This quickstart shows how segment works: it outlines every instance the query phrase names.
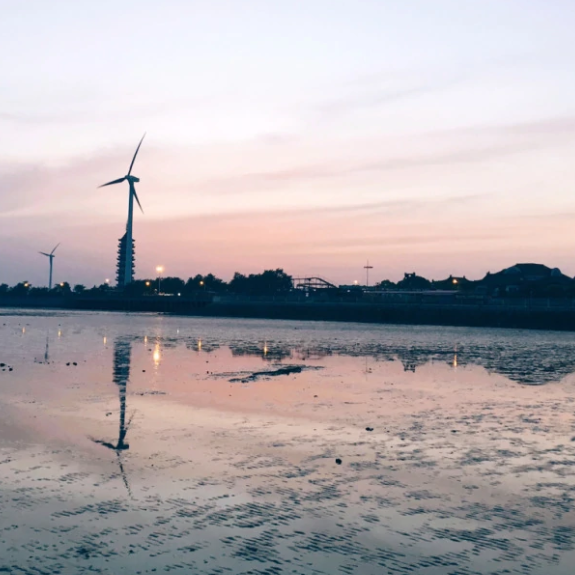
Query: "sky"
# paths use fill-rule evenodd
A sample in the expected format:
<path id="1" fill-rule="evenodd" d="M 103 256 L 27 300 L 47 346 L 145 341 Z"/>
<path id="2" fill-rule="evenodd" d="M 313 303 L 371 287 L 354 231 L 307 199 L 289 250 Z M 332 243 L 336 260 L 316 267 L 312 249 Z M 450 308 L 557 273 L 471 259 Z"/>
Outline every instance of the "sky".
<path id="1" fill-rule="evenodd" d="M 124 234 L 128 200 L 127 183 L 98 189 L 98 185 L 125 175 L 140 137 L 147 132 L 133 171 L 144 212 L 135 213 L 136 277 L 154 277 L 156 265 L 164 265 L 164 275 L 187 277 L 211 272 L 227 280 L 237 271 L 251 274 L 278 267 L 295 276 L 320 276 L 336 283 L 363 282 L 367 259 L 372 266 L 370 281 L 397 280 L 410 271 L 438 280 L 451 274 L 476 279 L 519 262 L 545 263 L 575 277 L 575 11 L 571 0 L 279 0 L 0 0 L 0 283 L 48 284 L 48 260 L 37 251 L 49 251 L 60 241 L 54 264 L 54 280 L 93 285 L 114 277 L 117 241 Z"/>

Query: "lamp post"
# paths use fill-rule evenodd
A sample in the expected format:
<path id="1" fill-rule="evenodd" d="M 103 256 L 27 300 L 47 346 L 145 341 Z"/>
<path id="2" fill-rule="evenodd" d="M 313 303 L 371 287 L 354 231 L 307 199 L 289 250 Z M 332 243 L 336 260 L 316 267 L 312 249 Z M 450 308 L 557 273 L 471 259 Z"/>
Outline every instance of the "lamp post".
<path id="1" fill-rule="evenodd" d="M 161 283 L 161 275 L 163 271 L 163 266 L 157 266 L 156 269 L 156 271 L 158 275 L 158 295 L 160 295 Z"/>
<path id="2" fill-rule="evenodd" d="M 369 260 L 367 260 L 367 262 L 366 266 L 364 266 L 365 271 L 366 269 L 366 287 L 369 287 L 369 270 L 374 268 L 369 264 Z"/>

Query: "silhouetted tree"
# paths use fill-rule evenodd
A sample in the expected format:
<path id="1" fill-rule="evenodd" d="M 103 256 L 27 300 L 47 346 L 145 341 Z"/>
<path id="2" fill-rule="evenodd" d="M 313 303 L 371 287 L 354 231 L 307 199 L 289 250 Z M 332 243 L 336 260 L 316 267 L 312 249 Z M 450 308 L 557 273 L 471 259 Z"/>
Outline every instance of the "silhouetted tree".
<path id="1" fill-rule="evenodd" d="M 24 296 L 28 295 L 30 286 L 30 283 L 27 281 L 23 281 L 11 288 L 10 293 L 15 296 Z"/>
<path id="2" fill-rule="evenodd" d="M 29 297 L 46 297 L 50 296 L 50 290 L 46 287 L 32 287 L 30 288 L 29 289 Z"/>
<path id="3" fill-rule="evenodd" d="M 431 285 L 431 282 L 425 278 L 417 275 L 414 273 L 405 273 L 403 279 L 399 281 L 397 285 L 399 289 L 410 290 L 418 290 L 429 289 Z"/>
<path id="4" fill-rule="evenodd" d="M 183 292 L 186 285 L 184 281 L 177 277 L 167 277 L 161 279 L 161 285 L 160 290 L 162 293 L 175 295 Z"/>
<path id="5" fill-rule="evenodd" d="M 377 284 L 376 285 L 377 288 L 382 289 L 393 289 L 397 288 L 397 284 L 387 279 L 383 280 Z"/>
<path id="6" fill-rule="evenodd" d="M 209 291 L 220 292 L 227 290 L 227 284 L 221 279 L 215 276 L 211 272 L 205 276 L 203 278 L 205 289 Z"/>
<path id="7" fill-rule="evenodd" d="M 239 272 L 235 272 L 233 277 L 229 284 L 230 291 L 237 294 L 243 294 L 248 293 L 249 289 L 249 282 L 247 277 Z"/>
<path id="8" fill-rule="evenodd" d="M 73 289 L 74 293 L 79 294 L 85 291 L 86 289 L 84 285 L 80 284 L 76 284 Z"/>
<path id="9" fill-rule="evenodd" d="M 200 274 L 197 275 L 188 279 L 182 292 L 186 294 L 191 294 L 199 292 L 219 292 L 226 291 L 228 285 L 222 280 L 211 273 L 204 276 Z"/>
<path id="10" fill-rule="evenodd" d="M 260 274 L 252 274 L 246 276 L 238 272 L 235 273 L 233 278 L 230 282 L 229 287 L 232 292 L 243 295 L 268 295 L 290 291 L 292 288 L 292 277 L 284 272 L 281 268 L 274 270 L 267 270 Z"/>
<path id="11" fill-rule="evenodd" d="M 9 288 L 8 284 L 3 283 L 1 284 L 0 285 L 0 295 L 5 295 L 8 293 L 9 289 Z"/>
<path id="12" fill-rule="evenodd" d="M 56 284 L 54 288 L 52 289 L 53 293 L 60 295 L 69 295 L 71 292 L 71 288 L 68 282 L 61 282 L 57 284 Z"/>
<path id="13" fill-rule="evenodd" d="M 127 284 L 123 289 L 123 293 L 130 296 L 140 296 L 146 294 L 150 294 L 154 292 L 154 288 L 157 287 L 157 280 L 135 280 Z"/>

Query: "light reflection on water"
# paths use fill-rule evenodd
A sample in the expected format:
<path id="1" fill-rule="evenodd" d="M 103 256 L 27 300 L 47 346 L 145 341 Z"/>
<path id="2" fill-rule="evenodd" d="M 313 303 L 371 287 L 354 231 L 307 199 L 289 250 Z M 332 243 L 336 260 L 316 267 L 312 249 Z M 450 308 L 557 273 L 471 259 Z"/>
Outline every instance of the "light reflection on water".
<path id="1" fill-rule="evenodd" d="M 158 341 L 157 340 L 154 346 L 153 356 L 154 366 L 157 367 L 159 366 L 161 359 L 160 342 Z"/>

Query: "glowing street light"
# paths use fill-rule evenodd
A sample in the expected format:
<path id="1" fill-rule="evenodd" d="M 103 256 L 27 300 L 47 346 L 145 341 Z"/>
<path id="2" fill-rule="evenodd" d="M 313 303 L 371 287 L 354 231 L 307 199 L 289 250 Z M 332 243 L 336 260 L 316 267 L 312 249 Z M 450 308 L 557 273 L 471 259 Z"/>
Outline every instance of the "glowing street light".
<path id="1" fill-rule="evenodd" d="M 157 266 L 156 267 L 156 271 L 158 275 L 158 295 L 160 295 L 161 281 L 161 275 L 164 269 L 163 266 L 159 265 Z"/>

